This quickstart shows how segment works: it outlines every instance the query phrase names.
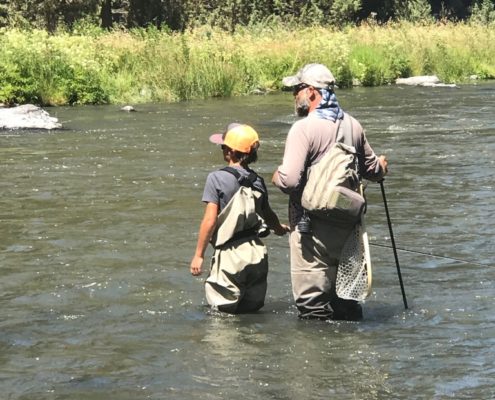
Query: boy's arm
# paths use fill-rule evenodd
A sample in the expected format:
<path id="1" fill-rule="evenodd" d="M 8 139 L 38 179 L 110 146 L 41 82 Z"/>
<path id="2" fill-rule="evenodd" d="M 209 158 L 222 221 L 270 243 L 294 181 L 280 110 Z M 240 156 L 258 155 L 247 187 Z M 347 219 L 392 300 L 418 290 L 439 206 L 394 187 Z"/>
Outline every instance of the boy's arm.
<path id="1" fill-rule="evenodd" d="M 289 233 L 290 229 L 289 226 L 280 223 L 279 219 L 275 212 L 273 211 L 269 205 L 268 204 L 264 211 L 264 218 L 266 223 L 269 228 L 273 230 L 275 234 L 280 236 L 285 235 L 288 231 Z"/>
<path id="2" fill-rule="evenodd" d="M 214 230 L 216 226 L 218 210 L 218 204 L 210 202 L 206 204 L 205 212 L 200 226 L 197 245 L 195 253 L 190 265 L 190 270 L 192 275 L 196 276 L 202 274 L 202 266 L 204 258 L 204 254 L 213 234 Z"/>

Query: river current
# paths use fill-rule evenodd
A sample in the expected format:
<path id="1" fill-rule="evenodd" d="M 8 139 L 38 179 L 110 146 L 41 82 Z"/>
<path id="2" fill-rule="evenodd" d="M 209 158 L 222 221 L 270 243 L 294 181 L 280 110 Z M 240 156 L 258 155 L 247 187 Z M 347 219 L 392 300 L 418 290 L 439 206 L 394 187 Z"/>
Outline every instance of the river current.
<path id="1" fill-rule="evenodd" d="M 281 161 L 286 134 L 294 120 L 292 95 L 285 93 L 169 104 L 136 105 L 137 112 L 125 113 L 115 106 L 47 108 L 65 127 L 56 131 L 0 131 L 0 399 L 79 399 L 90 400 L 161 399 L 491 399 L 495 398 L 495 259 L 495 209 L 493 184 L 495 145 L 495 83 L 481 83 L 454 88 L 386 87 L 336 91 L 342 107 L 362 122 L 374 151 L 388 155 L 390 171 L 384 183 L 408 306 L 404 307 L 379 184 L 369 183 L 367 220 L 373 269 L 373 292 L 364 304 L 363 322 L 298 321 L 291 293 L 287 237 L 269 236 L 265 241 L 269 251 L 270 267 L 266 305 L 258 314 L 230 316 L 209 312 L 204 296 L 203 277 L 193 278 L 188 271 L 204 206 L 200 199 L 208 171 L 224 166 L 220 149 L 208 142 L 208 136 L 235 120 L 251 124 L 261 135 L 260 157 L 254 167 L 269 183 L 271 174 Z M 270 202 L 283 221 L 287 221 L 287 197 L 269 184 Z"/>

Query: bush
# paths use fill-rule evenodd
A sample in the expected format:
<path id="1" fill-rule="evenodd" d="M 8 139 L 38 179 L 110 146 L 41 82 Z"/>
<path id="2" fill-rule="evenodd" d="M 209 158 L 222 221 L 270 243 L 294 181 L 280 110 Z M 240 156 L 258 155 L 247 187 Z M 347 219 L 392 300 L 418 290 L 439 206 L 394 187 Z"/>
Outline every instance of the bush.
<path id="1" fill-rule="evenodd" d="M 233 96 L 279 89 L 282 77 L 294 73 L 304 64 L 314 62 L 326 64 L 335 75 L 338 87 L 349 87 L 358 82 L 363 85 L 373 86 L 391 83 L 398 77 L 436 74 L 446 82 L 460 82 L 470 75 L 476 74 L 481 78 L 493 77 L 495 66 L 495 27 L 481 24 L 412 24 L 403 22 L 385 25 L 372 24 L 340 30 L 318 27 L 290 30 L 280 25 L 244 27 L 232 34 L 205 26 L 180 34 L 161 31 L 155 28 L 107 32 L 89 27 L 80 30 L 81 34 L 70 34 L 62 31 L 53 36 L 41 31 L 0 30 L 2 49 L 0 53 L 0 102 L 14 103 L 71 104 L 131 103 L 166 101 L 176 101 L 217 96 Z"/>
<path id="2" fill-rule="evenodd" d="M 471 10 L 471 15 L 469 19 L 469 22 L 477 24 L 482 24 L 487 25 L 495 23 L 495 6 L 491 0 L 483 0 L 475 3 Z"/>

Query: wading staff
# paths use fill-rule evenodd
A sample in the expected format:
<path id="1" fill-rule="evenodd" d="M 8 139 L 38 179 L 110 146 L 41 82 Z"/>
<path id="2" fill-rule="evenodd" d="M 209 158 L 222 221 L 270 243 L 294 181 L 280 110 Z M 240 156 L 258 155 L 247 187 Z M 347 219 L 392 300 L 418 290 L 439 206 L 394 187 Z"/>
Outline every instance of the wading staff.
<path id="1" fill-rule="evenodd" d="M 397 249 L 395 243 L 392 227 L 391 221 L 388 208 L 383 181 L 385 180 L 381 179 L 383 180 L 379 181 L 381 189 L 387 219 L 390 235 L 393 250 L 395 259 L 398 276 L 402 294 L 405 309 L 408 309 L 408 306 L 405 292 L 401 274 L 397 252 Z"/>

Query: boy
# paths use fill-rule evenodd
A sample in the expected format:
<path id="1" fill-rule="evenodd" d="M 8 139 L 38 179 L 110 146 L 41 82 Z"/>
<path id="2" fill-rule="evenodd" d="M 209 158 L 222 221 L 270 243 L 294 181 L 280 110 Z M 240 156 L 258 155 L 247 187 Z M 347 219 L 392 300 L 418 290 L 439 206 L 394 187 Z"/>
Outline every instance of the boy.
<path id="1" fill-rule="evenodd" d="M 210 137 L 210 142 L 221 145 L 224 159 L 227 163 L 228 167 L 210 173 L 207 178 L 202 200 L 206 205 L 204 216 L 200 226 L 198 241 L 195 254 L 191 262 L 190 269 L 193 276 L 201 275 L 205 251 L 210 241 L 214 248 L 210 273 L 205 283 L 206 298 L 209 304 L 218 310 L 230 313 L 241 313 L 257 311 L 263 306 L 267 287 L 268 260 L 266 248 L 259 237 L 263 222 L 280 237 L 289 231 L 288 226 L 280 224 L 279 219 L 269 205 L 267 190 L 263 179 L 247 166 L 257 160 L 257 151 L 260 145 L 258 135 L 252 127 L 243 124 L 231 123 L 224 134 L 215 134 Z"/>

